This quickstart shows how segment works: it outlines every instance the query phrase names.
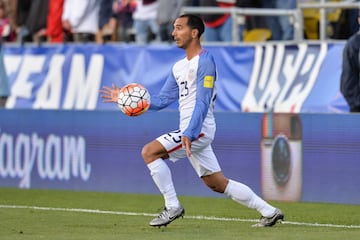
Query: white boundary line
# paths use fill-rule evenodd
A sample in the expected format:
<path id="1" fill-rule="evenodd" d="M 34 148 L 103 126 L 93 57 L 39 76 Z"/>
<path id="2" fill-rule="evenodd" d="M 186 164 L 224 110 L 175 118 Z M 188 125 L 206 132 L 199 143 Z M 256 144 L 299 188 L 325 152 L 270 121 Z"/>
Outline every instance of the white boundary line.
<path id="1" fill-rule="evenodd" d="M 157 216 L 157 214 L 143 213 L 130 212 L 114 211 L 109 211 L 93 209 L 66 208 L 43 207 L 35 206 L 11 205 L 0 205 L 0 208 L 7 209 L 30 209 L 34 210 L 53 211 L 77 212 L 85 213 L 106 214 L 115 215 L 138 216 Z M 282 224 L 297 225 L 301 226 L 320 227 L 337 228 L 356 229 L 360 229 L 360 225 L 347 225 L 329 224 L 313 223 L 297 222 L 287 221 L 283 221 Z M 186 218 L 193 219 L 201 220 L 216 221 L 220 221 L 243 222 L 258 222 L 258 219 L 249 219 L 231 218 L 227 218 L 210 216 L 190 216 L 186 215 Z"/>

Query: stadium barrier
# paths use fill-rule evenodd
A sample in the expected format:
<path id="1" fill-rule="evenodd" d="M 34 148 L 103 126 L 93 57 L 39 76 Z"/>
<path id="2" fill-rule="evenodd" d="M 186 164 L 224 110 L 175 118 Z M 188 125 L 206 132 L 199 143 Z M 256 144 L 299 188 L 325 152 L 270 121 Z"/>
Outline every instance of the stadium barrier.
<path id="1" fill-rule="evenodd" d="M 304 42 L 304 31 L 306 31 L 304 23 L 304 18 L 308 10 L 315 11 L 313 16 L 317 18 L 317 22 L 313 22 L 313 24 L 319 24 L 318 35 L 318 40 L 322 42 L 328 40 L 327 33 L 328 22 L 331 17 L 332 12 L 338 10 L 340 11 L 344 9 L 360 9 L 360 2 L 353 2 L 349 1 L 339 2 L 331 2 L 322 0 L 317 2 L 312 1 L 306 2 L 299 2 L 296 9 L 253 8 L 240 8 L 236 7 L 230 8 L 208 7 L 191 7 L 187 6 L 182 8 L 182 13 L 206 14 L 228 13 L 237 21 L 233 21 L 232 32 L 232 44 L 237 45 L 239 42 L 239 36 L 238 29 L 239 25 L 245 25 L 244 16 L 288 16 L 294 27 L 294 39 L 292 42 Z"/>
<path id="2" fill-rule="evenodd" d="M 233 19 L 236 19 L 232 23 L 232 44 L 239 44 L 239 33 L 238 29 L 239 25 L 244 25 L 245 22 L 244 17 L 247 16 L 287 16 L 292 19 L 291 23 L 292 22 L 294 26 L 295 32 L 295 40 L 299 41 L 303 39 L 302 26 L 301 16 L 299 11 L 295 9 L 294 10 L 286 9 L 282 9 L 250 8 L 242 8 L 234 7 L 230 8 L 208 7 L 183 7 L 182 10 L 183 13 L 201 14 L 220 14 L 229 13 Z"/>
<path id="3" fill-rule="evenodd" d="M 360 12 L 360 2 L 356 1 L 330 2 L 326 2 L 323 0 L 319 2 L 298 3 L 298 8 L 301 12 L 299 15 L 304 16 L 304 13 L 309 10 L 315 10 L 317 15 L 319 15 L 315 17 L 318 18 L 319 30 L 319 40 L 321 41 L 325 41 L 328 39 L 327 34 L 327 30 L 329 19 L 331 20 L 331 14 L 336 13 L 333 15 L 337 15 L 336 11 L 340 11 L 346 9 L 358 9 Z M 338 21 L 340 19 L 333 19 L 334 21 Z M 300 19 L 304 19 L 304 17 L 303 17 Z M 304 26 L 304 24 L 301 25 Z"/>

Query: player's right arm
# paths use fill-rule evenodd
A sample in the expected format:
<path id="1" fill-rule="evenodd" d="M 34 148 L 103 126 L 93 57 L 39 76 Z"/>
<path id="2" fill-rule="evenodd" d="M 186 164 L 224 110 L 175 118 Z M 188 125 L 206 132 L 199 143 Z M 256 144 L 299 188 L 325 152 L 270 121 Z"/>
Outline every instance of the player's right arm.
<path id="1" fill-rule="evenodd" d="M 178 99 L 178 86 L 174 76 L 172 72 L 170 73 L 164 85 L 161 89 L 159 93 L 156 95 L 152 95 L 151 93 L 151 104 L 149 109 L 154 110 L 160 110 L 168 106 L 174 102 Z M 105 86 L 100 90 L 101 96 L 104 100 L 102 101 L 106 103 L 110 102 L 117 103 L 118 99 L 119 93 L 121 89 L 114 84 L 113 83 L 111 87 Z"/>
<path id="2" fill-rule="evenodd" d="M 165 83 L 157 95 L 152 95 L 151 93 L 151 99 L 150 110 L 160 110 L 168 106 L 178 100 L 179 94 L 179 89 L 175 78 L 172 71 L 171 71 Z"/>
<path id="3" fill-rule="evenodd" d="M 121 89 L 114 84 L 112 84 L 112 87 L 109 87 L 105 86 L 100 90 L 101 96 L 101 98 L 105 99 L 103 101 L 103 102 L 108 103 L 108 102 L 117 103 L 119 94 Z"/>

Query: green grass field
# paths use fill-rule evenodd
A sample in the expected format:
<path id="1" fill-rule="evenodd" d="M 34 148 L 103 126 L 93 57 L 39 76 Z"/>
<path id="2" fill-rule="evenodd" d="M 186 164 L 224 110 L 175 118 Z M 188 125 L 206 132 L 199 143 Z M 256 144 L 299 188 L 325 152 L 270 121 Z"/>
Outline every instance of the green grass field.
<path id="1" fill-rule="evenodd" d="M 148 223 L 162 207 L 163 201 L 161 195 L 151 195 L 87 192 L 80 192 L 53 190 L 27 190 L 0 188 L 0 240 L 15 239 L 87 239 L 129 239 L 133 240 L 142 239 L 169 239 L 173 240 L 184 239 L 244 239 L 248 240 L 259 239 L 273 240 L 290 239 L 306 240 L 313 239 L 356 240 L 360 239 L 360 205 L 350 205 L 315 203 L 296 203 L 272 202 L 273 205 L 282 209 L 285 215 L 285 220 L 283 224 L 278 224 L 271 228 L 252 228 L 251 226 L 259 217 L 257 212 L 238 205 L 229 199 L 221 198 L 179 197 L 186 210 L 185 218 L 176 220 L 165 228 L 155 228 L 148 226 Z"/>

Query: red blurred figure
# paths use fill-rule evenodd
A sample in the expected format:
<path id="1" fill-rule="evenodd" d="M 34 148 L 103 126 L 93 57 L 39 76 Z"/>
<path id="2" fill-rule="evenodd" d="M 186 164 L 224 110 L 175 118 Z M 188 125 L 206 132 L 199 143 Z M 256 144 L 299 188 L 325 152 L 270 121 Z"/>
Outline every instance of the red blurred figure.
<path id="1" fill-rule="evenodd" d="M 55 43 L 62 43 L 64 40 L 64 36 L 62 24 L 62 17 L 64 0 L 50 0 L 49 3 L 47 22 L 46 34 L 48 38 L 48 42 Z"/>

